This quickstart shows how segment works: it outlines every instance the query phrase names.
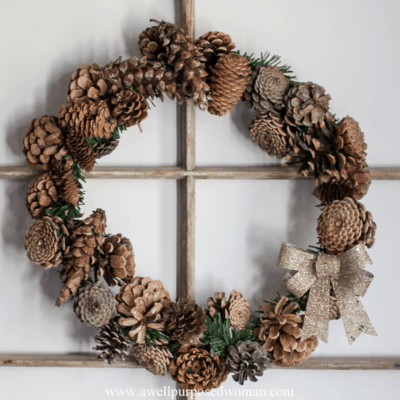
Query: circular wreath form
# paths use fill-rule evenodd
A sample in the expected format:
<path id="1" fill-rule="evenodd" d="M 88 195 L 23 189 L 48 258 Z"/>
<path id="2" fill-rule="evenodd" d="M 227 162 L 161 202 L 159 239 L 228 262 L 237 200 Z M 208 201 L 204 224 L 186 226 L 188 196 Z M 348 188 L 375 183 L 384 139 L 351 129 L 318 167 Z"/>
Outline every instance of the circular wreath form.
<path id="1" fill-rule="evenodd" d="M 28 211 L 36 221 L 29 227 L 25 245 L 29 259 L 46 269 L 59 267 L 63 285 L 55 304 L 59 306 L 72 297 L 76 316 L 87 325 L 101 328 L 95 339 L 101 357 L 111 363 L 129 354 L 131 345 L 139 363 L 154 374 L 171 375 L 185 390 L 208 390 L 218 387 L 231 372 L 234 381 L 256 380 L 271 363 L 282 366 L 296 366 L 307 360 L 318 345 L 318 338 L 327 341 L 329 320 L 342 318 L 346 334 L 351 344 L 361 332 L 377 335 L 358 298 L 364 295 L 373 277 L 364 267 L 372 264 L 364 248 L 373 246 L 376 227 L 371 215 L 359 201 L 367 192 L 371 182 L 370 171 L 366 162 L 364 135 L 356 121 L 348 116 L 340 120 L 329 112 L 330 95 L 318 84 L 295 82 L 289 67 L 280 65 L 280 57 L 266 54 L 257 59 L 237 50 L 229 35 L 221 32 L 207 32 L 195 41 L 174 24 L 152 20 L 156 25 L 141 32 L 139 39 L 141 58 L 119 59 L 104 66 L 83 64 L 72 75 L 68 90 L 67 104 L 61 106 L 60 117 L 48 116 L 33 120 L 24 138 L 24 152 L 30 165 L 40 165 L 44 172 L 29 185 L 26 202 Z M 135 262 L 131 241 L 122 235 L 106 235 L 106 214 L 101 208 L 82 221 L 80 210 L 83 198 L 81 169 L 91 172 L 96 160 L 116 150 L 122 130 L 142 123 L 148 116 L 148 102 L 165 96 L 181 103 L 192 98 L 200 109 L 222 117 L 241 100 L 258 112 L 250 124 L 250 133 L 255 143 L 271 156 L 287 159 L 286 165 L 299 164 L 299 175 L 313 174 L 317 185 L 313 193 L 321 202 L 322 213 L 318 219 L 319 246 L 312 246 L 306 251 L 289 244 L 282 244 L 278 265 L 294 271 L 283 278 L 289 293 L 265 303 L 256 317 L 250 317 L 250 304 L 240 292 L 232 290 L 228 299 L 222 291 L 207 300 L 207 309 L 200 307 L 191 299 L 178 298 L 174 302 L 160 280 L 135 276 Z M 116 295 L 107 287 L 119 285 L 121 291 Z"/>

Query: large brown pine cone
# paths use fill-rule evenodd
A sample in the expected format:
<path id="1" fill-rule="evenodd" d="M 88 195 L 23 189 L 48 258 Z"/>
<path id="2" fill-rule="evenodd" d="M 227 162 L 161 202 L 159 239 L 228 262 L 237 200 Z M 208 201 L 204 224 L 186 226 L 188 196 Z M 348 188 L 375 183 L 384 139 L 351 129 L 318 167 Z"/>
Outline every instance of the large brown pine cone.
<path id="1" fill-rule="evenodd" d="M 180 347 L 176 353 L 176 358 L 171 361 L 169 368 L 173 380 L 179 383 L 184 390 L 198 391 L 200 390 L 204 391 L 218 388 L 222 382 L 226 380 L 228 372 L 224 358 L 220 358 L 215 352 L 212 357 L 209 352 L 200 346 L 185 345 Z"/>
<path id="2" fill-rule="evenodd" d="M 358 211 L 363 224 L 361 237 L 359 238 L 358 243 L 363 243 L 366 247 L 371 248 L 375 241 L 375 236 L 377 225 L 373 220 L 373 216 L 370 212 L 366 210 L 365 206 L 361 203 L 357 202 Z"/>
<path id="3" fill-rule="evenodd" d="M 173 356 L 166 346 L 148 346 L 140 344 L 134 344 L 134 353 L 135 357 L 141 366 L 142 366 L 147 370 L 155 375 L 161 375 L 166 376 L 168 373 L 170 363 Z"/>
<path id="4" fill-rule="evenodd" d="M 246 88 L 243 99 L 249 108 L 254 107 L 257 111 L 262 112 L 275 109 L 279 110 L 282 108 L 283 98 L 286 93 L 289 89 L 289 78 L 285 77 L 279 66 L 257 66 L 253 72 L 250 80 Z"/>
<path id="5" fill-rule="evenodd" d="M 119 318 L 119 324 L 123 327 L 130 327 L 129 337 L 134 340 L 139 344 L 145 344 L 146 329 L 151 328 L 160 331 L 165 331 L 165 324 L 162 320 L 162 312 L 167 304 L 171 301 L 169 292 L 164 289 L 162 282 L 158 280 L 154 281 L 150 278 L 135 277 L 125 285 L 120 288 L 120 293 L 116 296 L 119 303 L 118 310 L 122 317 Z"/>
<path id="6" fill-rule="evenodd" d="M 97 260 L 97 256 L 100 252 L 104 239 L 106 224 L 106 216 L 104 210 L 98 209 L 76 227 L 71 229 L 71 235 L 72 243 L 69 250 L 65 255 L 65 259 L 69 260 L 64 266 L 65 276 L 60 294 L 55 304 L 59 306 L 68 300 L 70 296 L 75 294 L 82 281 L 88 279 L 90 268 L 94 265 Z"/>
<path id="7" fill-rule="evenodd" d="M 209 88 L 204 79 L 208 75 L 205 69 L 205 62 L 207 61 L 200 49 L 196 47 L 193 39 L 186 35 L 184 31 L 173 24 L 164 21 L 150 20 L 158 25 L 147 29 L 140 34 L 139 39 L 139 48 L 142 55 L 146 57 L 150 61 L 158 61 L 164 63 L 178 73 L 176 78 L 177 90 L 182 98 L 193 98 L 198 105 L 200 109 L 205 110 L 207 106 L 207 94 Z"/>
<path id="8" fill-rule="evenodd" d="M 111 319 L 117 315 L 117 307 L 118 303 L 113 292 L 106 286 L 99 282 L 94 283 L 89 283 L 79 289 L 75 297 L 74 310 L 77 316 L 85 325 L 90 326 L 101 327 L 109 323 Z"/>
<path id="9" fill-rule="evenodd" d="M 172 302 L 167 305 L 163 313 L 163 317 L 165 322 L 165 328 L 166 332 L 170 337 L 171 341 L 178 341 L 182 344 L 198 344 L 204 333 L 208 329 L 205 323 L 206 317 L 205 310 L 197 305 L 195 301 L 179 297 L 178 296 L 176 302 Z"/>
<path id="10" fill-rule="evenodd" d="M 284 97 L 284 102 L 287 109 L 287 115 L 295 124 L 310 126 L 317 123 L 320 119 L 324 120 L 329 108 L 329 101 L 332 97 L 328 94 L 325 94 L 325 90 L 323 87 L 308 81 L 307 83 L 298 83 L 291 87 Z"/>
<path id="11" fill-rule="evenodd" d="M 276 365 L 283 366 L 294 366 L 299 365 L 305 360 L 309 358 L 318 345 L 318 339 L 313 336 L 301 342 L 300 340 L 304 318 L 304 315 L 297 315 L 293 313 L 298 306 L 297 303 L 292 302 L 285 307 L 285 303 L 290 299 L 282 297 L 274 308 L 269 302 L 262 307 L 264 314 L 260 319 L 260 327 L 255 329 L 254 335 L 258 336 L 259 340 L 264 341 L 263 348 L 271 353 L 273 361 Z"/>
<path id="12" fill-rule="evenodd" d="M 319 243 L 323 246 L 329 254 L 335 254 L 339 255 L 357 244 L 363 232 L 363 221 L 357 203 L 352 199 L 347 197 L 342 200 L 336 200 L 326 206 L 318 219 L 318 224 L 317 231 L 319 238 Z"/>
<path id="13" fill-rule="evenodd" d="M 114 115 L 112 115 L 109 107 L 106 101 L 102 100 L 98 100 L 80 104 L 76 104 L 70 103 L 68 106 L 63 104 L 60 109 L 61 118 L 60 121 L 61 126 L 67 130 L 74 130 L 82 134 L 86 137 L 110 138 L 118 124 L 118 122 Z"/>
<path id="14" fill-rule="evenodd" d="M 32 223 L 26 235 L 25 246 L 28 257 L 35 263 L 40 265 L 45 269 L 56 267 L 62 262 L 63 258 L 69 251 L 69 232 L 62 219 L 56 216 L 53 217 L 45 216 L 43 218 L 35 220 L 37 222 Z M 67 228 L 71 228 L 70 224 Z"/>
<path id="15" fill-rule="evenodd" d="M 134 276 L 135 268 L 134 253 L 130 240 L 120 234 L 107 237 L 104 243 L 103 249 L 104 255 L 101 261 L 104 272 L 104 278 L 109 286 L 114 286 L 120 283 L 122 279 L 129 279 Z"/>
<path id="16" fill-rule="evenodd" d="M 268 353 L 259 343 L 249 340 L 245 341 L 239 341 L 228 348 L 227 352 L 226 363 L 228 372 L 233 374 L 232 377 L 235 381 L 242 385 L 248 379 L 253 382 L 257 382 L 257 376 L 260 377 L 267 368 L 269 364 L 269 360 Z"/>
<path id="17" fill-rule="evenodd" d="M 116 357 L 118 356 L 124 361 L 126 355 L 129 355 L 129 349 L 131 345 L 130 339 L 125 337 L 125 335 L 122 329 L 119 325 L 112 323 L 103 326 L 100 332 L 96 335 L 95 340 L 98 345 L 92 349 L 103 352 L 98 357 L 105 360 L 110 364 L 116 362 Z"/>
<path id="18" fill-rule="evenodd" d="M 68 150 L 75 160 L 82 168 L 88 172 L 92 170 L 95 164 L 95 157 L 92 149 L 85 138 L 84 133 L 77 131 L 79 130 L 72 129 L 68 131 L 66 139 L 66 145 Z"/>
<path id="19" fill-rule="evenodd" d="M 60 160 L 68 153 L 64 144 L 64 135 L 60 127 L 58 118 L 51 116 L 43 116 L 42 118 L 33 120 L 31 124 L 26 131 L 26 135 L 23 142 L 24 146 L 23 152 L 27 158 L 27 163 L 31 165 L 40 165 L 44 171 L 48 171 L 50 168 L 50 164 L 53 159 Z"/>
<path id="20" fill-rule="evenodd" d="M 229 53 L 219 58 L 219 59 L 212 71 L 209 81 L 210 87 L 210 100 L 208 104 L 208 111 L 213 115 L 222 116 L 231 111 L 239 101 L 243 94 L 250 78 L 251 72 L 250 64 L 247 58 L 236 53 Z"/>
<path id="21" fill-rule="evenodd" d="M 273 157 L 283 158 L 293 150 L 297 139 L 290 129 L 285 129 L 285 125 L 279 115 L 269 111 L 259 113 L 256 117 L 254 117 L 249 127 L 250 132 L 253 139 L 260 149 L 266 152 Z"/>
<path id="22" fill-rule="evenodd" d="M 28 211 L 34 219 L 41 218 L 46 215 L 46 210 L 51 208 L 58 202 L 59 198 L 59 194 L 58 189 L 55 184 L 53 177 L 51 173 L 45 172 L 39 176 L 33 181 L 29 184 L 26 199 L 26 206 Z"/>

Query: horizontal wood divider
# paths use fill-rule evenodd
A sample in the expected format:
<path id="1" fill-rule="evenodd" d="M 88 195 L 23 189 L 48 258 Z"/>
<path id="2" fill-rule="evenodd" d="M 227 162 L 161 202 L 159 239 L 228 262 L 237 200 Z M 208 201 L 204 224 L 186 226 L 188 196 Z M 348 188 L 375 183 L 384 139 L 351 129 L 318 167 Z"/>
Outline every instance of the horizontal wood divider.
<path id="1" fill-rule="evenodd" d="M 297 176 L 297 167 L 274 166 L 252 167 L 222 167 L 214 166 L 212 167 L 198 167 L 193 170 L 187 170 L 180 167 L 97 167 L 91 172 L 84 175 L 88 179 L 182 179 L 192 175 L 195 179 L 238 179 L 275 180 L 312 179 L 312 177 L 306 178 Z M 0 168 L 0 179 L 31 179 L 41 172 L 40 169 L 27 166 L 4 166 Z M 400 167 L 375 167 L 371 169 L 371 175 L 373 180 L 400 180 Z"/>
<path id="2" fill-rule="evenodd" d="M 98 359 L 97 354 L 91 354 L 49 355 L 0 355 L 0 366 L 40 367 L 94 368 L 142 368 L 133 356 L 128 356 L 125 361 L 119 361 L 110 365 L 105 361 Z M 290 369 L 323 370 L 400 370 L 400 357 L 311 357 L 298 367 L 293 367 Z M 271 365 L 272 369 L 281 369 L 283 368 Z"/>

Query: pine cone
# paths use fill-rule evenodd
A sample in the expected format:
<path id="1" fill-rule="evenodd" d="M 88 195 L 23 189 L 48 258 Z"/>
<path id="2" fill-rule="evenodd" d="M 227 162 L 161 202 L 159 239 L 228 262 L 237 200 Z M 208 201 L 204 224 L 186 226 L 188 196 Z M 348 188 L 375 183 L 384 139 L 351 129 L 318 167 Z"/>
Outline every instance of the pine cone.
<path id="1" fill-rule="evenodd" d="M 168 368 L 170 364 L 171 359 L 173 359 L 173 356 L 166 346 L 149 346 L 138 344 L 134 344 L 134 353 L 137 360 L 141 366 L 155 375 L 161 375 L 166 376 L 168 373 Z"/>
<path id="2" fill-rule="evenodd" d="M 26 131 L 26 135 L 24 139 L 24 147 L 23 152 L 27 158 L 27 163 L 34 166 L 39 165 L 47 172 L 50 168 L 50 163 L 53 158 L 60 160 L 68 153 L 64 144 L 64 135 L 60 128 L 59 121 L 55 116 L 43 116 L 42 118 L 33 120 L 31 124 Z"/>
<path id="3" fill-rule="evenodd" d="M 116 135 L 115 141 L 112 137 L 108 139 L 105 139 L 101 140 L 101 144 L 96 141 L 93 145 L 93 150 L 95 158 L 95 159 L 99 159 L 112 153 L 117 147 L 119 143 L 120 135 Z"/>
<path id="4" fill-rule="evenodd" d="M 308 81 L 307 83 L 298 83 L 291 87 L 284 97 L 284 102 L 287 109 L 287 115 L 295 124 L 310 126 L 317 123 L 319 119 L 324 120 L 329 109 L 329 101 L 331 98 L 330 94 L 325 95 L 325 90 L 323 87 Z"/>
<path id="5" fill-rule="evenodd" d="M 208 298 L 207 303 L 209 310 L 205 310 L 208 317 L 214 318 L 218 315 L 220 315 L 222 321 L 226 320 L 229 316 L 228 305 L 224 292 L 215 292 L 214 294 L 214 298 L 210 297 Z"/>
<path id="6" fill-rule="evenodd" d="M 45 216 L 43 218 L 39 219 L 32 223 L 26 235 L 25 248 L 27 251 L 28 258 L 32 260 L 35 263 L 40 265 L 45 269 L 56 267 L 61 263 L 63 258 L 69 251 L 69 233 L 67 228 L 64 224 L 62 219 L 56 216 L 53 217 Z"/>
<path id="7" fill-rule="evenodd" d="M 335 297 L 335 293 L 331 282 L 330 286 L 331 286 L 329 298 L 329 319 L 331 320 L 335 320 L 340 319 L 341 316 L 340 311 L 338 305 L 337 298 Z M 301 297 L 300 308 L 304 313 L 306 311 L 308 302 L 309 296 L 308 294 L 305 294 Z"/>
<path id="8" fill-rule="evenodd" d="M 228 372 L 233 374 L 232 377 L 236 383 L 238 381 L 242 386 L 248 377 L 251 382 L 258 382 L 256 376 L 262 376 L 264 371 L 267 369 L 269 362 L 268 352 L 259 344 L 250 340 L 245 341 L 239 341 L 228 348 L 228 354 L 226 358 L 226 363 Z"/>
<path id="9" fill-rule="evenodd" d="M 51 173 L 46 172 L 42 174 L 29 184 L 26 199 L 26 206 L 28 211 L 34 219 L 41 218 L 46 215 L 46 210 L 53 208 L 56 203 L 59 199 L 59 194 Z"/>
<path id="10" fill-rule="evenodd" d="M 233 109 L 234 107 L 239 101 L 243 94 L 250 78 L 251 72 L 250 64 L 247 58 L 236 53 L 230 53 L 220 57 L 220 58 L 213 69 L 210 79 L 210 94 L 212 101 L 209 102 L 208 111 L 213 115 L 222 116 Z"/>
<path id="11" fill-rule="evenodd" d="M 75 161 L 80 164 L 80 166 L 88 172 L 89 172 L 93 169 L 95 162 L 95 157 L 90 146 L 84 136 L 84 134 L 76 130 L 73 129 L 68 131 L 66 139 L 66 143 L 68 150 L 72 155 Z"/>
<path id="12" fill-rule="evenodd" d="M 124 316 L 119 318 L 119 324 L 123 327 L 130 327 L 129 337 L 133 340 L 136 340 L 137 344 L 145 344 L 146 331 L 147 327 L 161 331 L 165 331 L 165 324 L 162 320 L 162 313 L 167 303 L 171 302 L 169 292 L 164 289 L 162 282 L 158 280 L 154 281 L 150 278 L 134 277 L 129 283 L 121 287 L 117 299 L 119 303 L 118 308 L 119 313 Z"/>
<path id="13" fill-rule="evenodd" d="M 147 111 L 149 107 L 143 95 L 137 93 L 132 89 L 127 90 L 122 90 L 113 97 L 110 101 L 113 107 L 112 112 L 112 116 L 119 122 L 117 123 L 123 125 L 126 127 L 131 127 L 140 124 L 145 118 L 146 120 L 148 114 Z"/>
<path id="14" fill-rule="evenodd" d="M 93 348 L 93 350 L 101 350 L 102 352 L 98 357 L 105 360 L 110 364 L 116 362 L 116 357 L 119 356 L 125 362 L 125 355 L 129 355 L 129 350 L 131 343 L 129 339 L 125 337 L 123 330 L 117 325 L 113 323 L 108 324 L 103 326 L 100 332 L 96 335 L 95 340 L 99 345 Z"/>
<path id="15" fill-rule="evenodd" d="M 343 200 L 336 200 L 326 206 L 323 212 L 319 217 L 317 231 L 319 238 L 319 243 L 323 246 L 329 254 L 335 254 L 339 255 L 357 244 L 363 232 L 363 220 L 356 202 L 352 199 L 347 197 Z"/>
<path id="16" fill-rule="evenodd" d="M 100 253 L 104 238 L 106 225 L 106 216 L 104 210 L 97 209 L 93 214 L 84 220 L 78 227 L 71 229 L 71 235 L 72 243 L 68 252 L 66 252 L 65 257 L 68 261 L 64 266 L 65 276 L 60 294 L 55 304 L 59 306 L 68 300 L 70 296 L 75 294 L 82 281 L 88 279 L 91 266 L 97 261 L 96 253 Z"/>
<path id="17" fill-rule="evenodd" d="M 110 109 L 104 100 L 98 100 L 80 104 L 71 104 L 68 106 L 63 104 L 60 109 L 61 118 L 60 121 L 61 126 L 67 130 L 73 130 L 81 134 L 85 137 L 89 137 L 110 138 L 118 124 L 117 120 L 113 114 L 112 116 Z"/>
<path id="18" fill-rule="evenodd" d="M 103 248 L 104 254 L 102 261 L 102 268 L 104 268 L 104 278 L 109 286 L 114 286 L 121 282 L 116 279 L 120 279 L 133 278 L 135 270 L 134 252 L 130 240 L 120 234 L 110 236 L 105 240 Z"/>
<path id="19" fill-rule="evenodd" d="M 274 109 L 279 110 L 282 108 L 283 98 L 289 88 L 289 78 L 285 77 L 279 66 L 266 66 L 257 66 L 253 72 L 245 91 L 243 99 L 248 108 L 254 107 L 257 111 L 262 112 L 269 111 Z"/>
<path id="20" fill-rule="evenodd" d="M 242 296 L 241 292 L 235 291 L 237 290 L 232 290 L 230 294 L 230 298 L 228 304 L 229 316 L 231 324 L 230 325 L 232 329 L 237 327 L 239 331 L 245 328 L 249 322 L 250 316 L 250 305 L 247 300 L 247 298 Z"/>
<path id="21" fill-rule="evenodd" d="M 371 175 L 370 170 L 366 162 L 364 160 L 362 163 L 354 165 L 347 163 L 346 166 L 346 170 L 348 177 L 346 180 L 339 180 L 333 179 L 327 183 L 320 183 L 314 190 L 312 194 L 324 203 L 330 203 L 336 200 L 342 200 L 346 197 L 350 197 L 355 200 L 360 200 L 368 191 L 371 181 Z"/>
<path id="22" fill-rule="evenodd" d="M 265 315 L 260 320 L 260 327 L 256 328 L 254 333 L 261 341 L 265 341 L 263 348 L 272 353 L 272 358 L 275 364 L 281 366 L 292 366 L 299 365 L 305 360 L 309 358 L 318 345 L 318 340 L 314 335 L 302 342 L 300 340 L 304 318 L 304 315 L 295 315 L 293 313 L 299 305 L 293 302 L 284 307 L 286 302 L 290 299 L 282 297 L 274 308 L 270 303 L 263 306 L 262 309 Z"/>
<path id="23" fill-rule="evenodd" d="M 207 102 L 206 93 L 210 90 L 204 79 L 208 75 L 205 69 L 204 61 L 207 61 L 201 51 L 196 46 L 193 39 L 185 35 L 184 31 L 173 24 L 162 21 L 150 20 L 158 25 L 147 29 L 140 34 L 139 39 L 139 48 L 142 55 L 146 57 L 150 61 L 158 61 L 164 63 L 178 73 L 176 78 L 177 90 L 182 98 L 193 98 L 198 105 L 200 109 L 205 110 L 207 106 Z"/>
<path id="24" fill-rule="evenodd" d="M 273 157 L 283 158 L 292 151 L 297 140 L 294 134 L 288 129 L 284 130 L 285 125 L 279 116 L 272 112 L 261 112 L 255 117 L 253 119 L 249 127 L 251 135 L 254 141 L 259 147 L 262 150 L 266 152 Z"/>
<path id="25" fill-rule="evenodd" d="M 113 292 L 106 286 L 99 282 L 94 283 L 89 283 L 79 289 L 75 298 L 74 310 L 79 319 L 88 326 L 101 327 L 109 323 L 110 319 L 114 318 L 117 314 L 117 309 L 118 303 Z"/>
<path id="26" fill-rule="evenodd" d="M 166 332 L 170 337 L 171 341 L 178 341 L 182 344 L 198 344 L 204 333 L 208 329 L 205 323 L 206 317 L 205 310 L 197 305 L 195 301 L 179 297 L 178 296 L 176 302 L 172 302 L 167 305 L 163 313 L 163 317 L 165 322 Z"/>
<path id="27" fill-rule="evenodd" d="M 356 204 L 359 212 L 360 218 L 362 222 L 362 233 L 360 239 L 359 237 L 358 243 L 363 243 L 366 247 L 371 248 L 375 241 L 375 235 L 377 226 L 375 222 L 373 221 L 373 217 L 371 213 L 367 211 L 364 205 L 358 202 Z"/>
<path id="28" fill-rule="evenodd" d="M 72 166 L 73 168 L 73 161 L 72 157 L 65 160 L 62 165 L 58 165 L 56 170 L 54 167 L 53 174 L 57 187 L 61 194 L 61 197 L 68 203 L 72 204 L 77 209 L 80 199 L 80 185 L 77 181 L 73 173 Z"/>
<path id="29" fill-rule="evenodd" d="M 187 345 L 180 347 L 176 353 L 177 358 L 172 360 L 169 369 L 171 373 L 172 379 L 179 383 L 184 390 L 203 391 L 214 389 L 220 386 L 221 383 L 226 380 L 228 372 L 226 366 L 225 360 L 214 353 L 212 357 L 205 349 L 199 346 L 193 346 Z"/>

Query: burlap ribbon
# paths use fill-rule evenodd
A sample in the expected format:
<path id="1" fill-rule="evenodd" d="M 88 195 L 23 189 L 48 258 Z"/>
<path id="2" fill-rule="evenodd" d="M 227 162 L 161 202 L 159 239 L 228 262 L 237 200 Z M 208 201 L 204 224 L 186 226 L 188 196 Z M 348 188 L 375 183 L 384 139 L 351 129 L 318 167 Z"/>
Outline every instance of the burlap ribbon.
<path id="1" fill-rule="evenodd" d="M 302 333 L 302 341 L 314 335 L 327 343 L 328 339 L 329 305 L 330 282 L 332 282 L 346 334 L 351 345 L 362 332 L 373 335 L 377 335 L 369 319 L 367 314 L 358 298 L 364 296 L 373 278 L 372 274 L 362 269 L 372 264 L 363 244 L 358 245 L 339 256 L 322 253 L 317 256 L 288 243 L 283 243 L 281 249 L 278 261 L 278 266 L 284 268 L 298 271 L 285 285 L 291 293 L 298 297 L 302 296 L 310 289 Z"/>

